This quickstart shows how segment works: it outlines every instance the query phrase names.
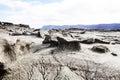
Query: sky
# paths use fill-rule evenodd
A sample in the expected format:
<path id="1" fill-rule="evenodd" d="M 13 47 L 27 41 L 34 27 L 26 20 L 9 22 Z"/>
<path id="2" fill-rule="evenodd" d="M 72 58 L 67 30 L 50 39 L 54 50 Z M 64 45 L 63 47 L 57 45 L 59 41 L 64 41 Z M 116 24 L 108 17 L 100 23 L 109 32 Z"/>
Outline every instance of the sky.
<path id="1" fill-rule="evenodd" d="M 93 24 L 110 23 L 120 23 L 120 0 L 0 0 L 0 21 L 8 22 L 12 22 L 18 24 L 22 23 L 24 24 L 28 24 L 33 28 L 39 28 L 43 26 L 44 25 L 69 25 L 86 24 Z"/>

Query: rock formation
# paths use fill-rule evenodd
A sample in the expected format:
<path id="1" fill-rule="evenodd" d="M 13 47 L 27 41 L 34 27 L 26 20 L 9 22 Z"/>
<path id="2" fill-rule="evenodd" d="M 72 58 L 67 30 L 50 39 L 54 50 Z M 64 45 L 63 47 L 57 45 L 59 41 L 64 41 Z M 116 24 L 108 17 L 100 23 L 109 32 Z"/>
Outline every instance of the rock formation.
<path id="1" fill-rule="evenodd" d="M 92 50 L 96 52 L 105 53 L 109 51 L 109 50 L 106 46 L 100 45 L 96 45 L 98 46 L 93 46 Z"/>
<path id="2" fill-rule="evenodd" d="M 80 42 L 77 40 L 67 38 L 61 37 L 57 37 L 58 43 L 58 47 L 60 50 L 64 50 L 75 51 L 79 51 L 81 49 Z"/>

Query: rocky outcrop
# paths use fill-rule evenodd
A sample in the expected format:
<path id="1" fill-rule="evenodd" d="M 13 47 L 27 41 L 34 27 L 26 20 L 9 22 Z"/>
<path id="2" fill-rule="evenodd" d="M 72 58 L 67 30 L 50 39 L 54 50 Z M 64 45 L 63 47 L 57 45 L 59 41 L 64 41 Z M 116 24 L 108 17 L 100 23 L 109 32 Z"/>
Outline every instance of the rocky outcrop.
<path id="1" fill-rule="evenodd" d="M 52 47 L 58 46 L 58 42 L 57 39 L 56 39 L 49 35 L 46 35 L 45 39 L 43 40 L 43 44 L 50 44 L 51 48 Z"/>
<path id="2" fill-rule="evenodd" d="M 52 33 L 54 34 L 46 35 L 44 41 L 43 39 L 43 44 L 48 44 L 48 43 L 52 45 L 53 44 L 55 43 L 54 47 L 55 46 L 59 46 L 55 44 L 58 44 L 57 36 L 62 36 L 62 34 L 58 33 Z"/>
<path id="3" fill-rule="evenodd" d="M 45 38 L 46 35 L 49 35 L 48 31 L 43 30 L 39 30 L 41 31 L 38 31 L 38 35 L 36 36 L 43 38 Z"/>
<path id="4" fill-rule="evenodd" d="M 51 36 L 50 35 L 46 35 L 45 39 L 43 40 L 43 44 L 46 44 L 51 42 L 52 40 L 51 41 Z"/>
<path id="5" fill-rule="evenodd" d="M 53 34 L 55 35 L 46 35 L 45 40 L 44 38 L 43 44 L 48 44 L 48 42 L 51 46 L 55 46 L 58 47 L 59 50 L 67 50 L 70 51 L 68 50 L 73 51 L 79 51 L 81 49 L 80 42 L 76 39 L 71 38 L 73 37 L 65 37 L 61 34 L 55 34 L 57 35 Z"/>
<path id="6" fill-rule="evenodd" d="M 100 45 L 96 45 L 98 46 L 93 46 L 92 51 L 93 51 L 101 53 L 105 53 L 109 51 L 109 50 L 106 46 Z"/>
<path id="7" fill-rule="evenodd" d="M 9 22 L 1 22 L 1 25 L 6 26 L 14 26 L 14 24 Z"/>
<path id="8" fill-rule="evenodd" d="M 57 37 L 58 43 L 58 49 L 62 50 L 75 51 L 79 51 L 81 49 L 80 42 L 77 40 L 69 38 L 71 39 L 63 37 Z"/>
<path id="9" fill-rule="evenodd" d="M 110 44 L 110 41 L 100 39 L 94 38 L 87 38 L 89 39 L 84 39 L 80 40 L 80 43 L 89 44 L 97 43 L 106 44 Z"/>
<path id="10" fill-rule="evenodd" d="M 86 31 L 82 31 L 82 32 L 79 33 L 81 34 L 85 34 Z"/>
<path id="11" fill-rule="evenodd" d="M 24 24 L 20 24 L 17 26 L 21 27 L 30 28 L 29 25 Z"/>
<path id="12" fill-rule="evenodd" d="M 95 41 L 97 43 L 108 44 L 110 44 L 110 41 L 99 39 L 96 38 Z"/>
<path id="13" fill-rule="evenodd" d="M 88 38 L 88 39 L 81 40 L 80 43 L 91 44 L 95 43 L 95 39 L 91 38 Z"/>
<path id="14" fill-rule="evenodd" d="M 14 23 L 10 23 L 10 22 L 0 22 L 0 29 L 3 29 L 9 33 L 13 34 L 13 37 L 14 35 L 22 35 L 22 34 L 19 34 L 19 33 L 29 32 L 32 33 L 34 29 L 30 28 L 29 25 L 26 25 L 26 24 L 14 24 Z M 23 35 L 24 35 L 24 34 Z"/>
<path id="15" fill-rule="evenodd" d="M 24 34 L 16 32 L 14 33 L 9 33 L 9 35 L 14 36 L 19 36 Z"/>

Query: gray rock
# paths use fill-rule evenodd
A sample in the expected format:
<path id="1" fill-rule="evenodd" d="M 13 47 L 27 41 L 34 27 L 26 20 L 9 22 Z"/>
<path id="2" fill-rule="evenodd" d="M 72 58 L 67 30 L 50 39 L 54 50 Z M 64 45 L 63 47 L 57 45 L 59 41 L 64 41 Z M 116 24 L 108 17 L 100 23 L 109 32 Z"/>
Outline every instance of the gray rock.
<path id="1" fill-rule="evenodd" d="M 19 28 L 20 27 L 30 28 L 29 25 L 23 24 L 19 24 Z"/>
<path id="2" fill-rule="evenodd" d="M 95 43 L 95 39 L 91 38 L 87 39 L 85 39 L 80 41 L 80 43 L 91 44 Z"/>
<path id="3" fill-rule="evenodd" d="M 66 39 L 63 37 L 57 37 L 58 43 L 58 49 L 61 50 L 75 51 L 79 51 L 81 49 L 80 42 L 78 40 L 66 38 Z"/>
<path id="4" fill-rule="evenodd" d="M 51 47 L 56 46 L 58 46 L 58 41 L 56 39 L 52 39 L 54 38 L 49 35 L 46 35 L 45 39 L 43 40 L 43 44 L 50 44 Z"/>
<path id="5" fill-rule="evenodd" d="M 68 50 L 73 51 L 79 51 L 81 49 L 80 42 L 76 39 L 74 39 L 70 37 L 65 37 L 61 34 L 55 34 L 51 35 L 46 35 L 45 40 L 44 38 L 43 44 L 51 44 L 49 45 L 58 47 L 59 50 L 67 50 L 70 51 Z"/>
<path id="6" fill-rule="evenodd" d="M 89 39 L 84 39 L 80 41 L 81 43 L 88 44 L 98 43 L 105 44 L 110 44 L 110 41 L 108 41 L 100 39 L 94 38 L 96 39 L 92 38 L 87 38 Z"/>
<path id="7" fill-rule="evenodd" d="M 11 33 L 8 35 L 15 36 L 19 36 L 24 34 L 16 32 L 15 33 Z"/>
<path id="8" fill-rule="evenodd" d="M 98 43 L 109 44 L 110 44 L 110 41 L 109 41 L 98 39 L 96 37 L 95 42 Z"/>
<path id="9" fill-rule="evenodd" d="M 81 34 L 85 34 L 86 31 L 82 31 L 82 32 L 79 33 Z"/>
<path id="10" fill-rule="evenodd" d="M 119 56 L 117 54 L 112 52 L 111 54 L 114 56 Z"/>
<path id="11" fill-rule="evenodd" d="M 93 46 L 92 51 L 93 51 L 101 53 L 105 53 L 109 51 L 109 50 L 106 46 L 100 45 L 96 45 L 98 46 Z"/>
<path id="12" fill-rule="evenodd" d="M 30 35 L 32 34 L 28 32 L 24 32 L 21 34 L 26 35 Z"/>

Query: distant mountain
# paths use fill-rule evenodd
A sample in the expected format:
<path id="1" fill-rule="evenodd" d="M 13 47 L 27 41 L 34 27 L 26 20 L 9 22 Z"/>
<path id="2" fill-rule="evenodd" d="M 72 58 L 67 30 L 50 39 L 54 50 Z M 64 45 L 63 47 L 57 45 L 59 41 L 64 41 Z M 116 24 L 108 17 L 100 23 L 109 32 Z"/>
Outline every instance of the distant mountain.
<path id="1" fill-rule="evenodd" d="M 104 24 L 90 25 L 46 25 L 41 28 L 42 29 L 46 30 L 55 29 L 64 29 L 73 28 L 86 29 L 92 29 L 105 30 L 116 30 L 120 29 L 120 24 L 119 23 L 115 23 L 113 24 Z"/>

